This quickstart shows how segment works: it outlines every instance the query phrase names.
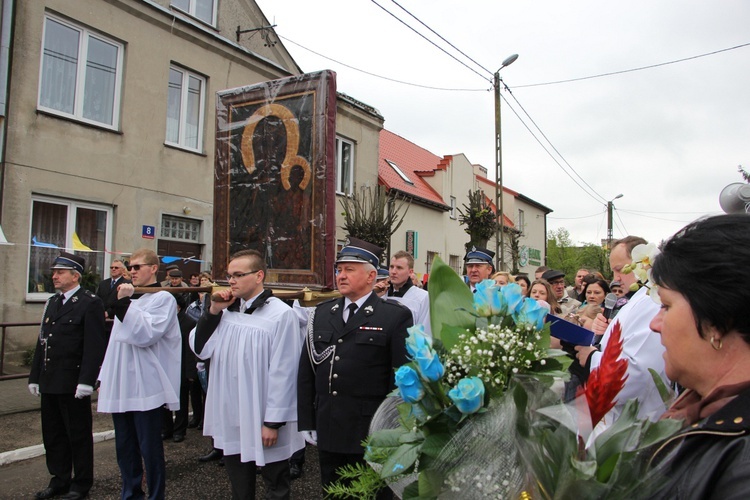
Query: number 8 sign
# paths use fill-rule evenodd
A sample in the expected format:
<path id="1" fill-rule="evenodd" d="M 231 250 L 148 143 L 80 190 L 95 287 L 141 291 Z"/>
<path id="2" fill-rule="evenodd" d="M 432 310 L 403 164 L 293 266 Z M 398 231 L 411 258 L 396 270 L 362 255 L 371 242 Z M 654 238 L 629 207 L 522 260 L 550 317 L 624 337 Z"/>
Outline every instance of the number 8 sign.
<path id="1" fill-rule="evenodd" d="M 142 238 L 147 239 L 154 239 L 155 231 L 155 227 L 153 226 L 143 225 L 142 228 Z"/>

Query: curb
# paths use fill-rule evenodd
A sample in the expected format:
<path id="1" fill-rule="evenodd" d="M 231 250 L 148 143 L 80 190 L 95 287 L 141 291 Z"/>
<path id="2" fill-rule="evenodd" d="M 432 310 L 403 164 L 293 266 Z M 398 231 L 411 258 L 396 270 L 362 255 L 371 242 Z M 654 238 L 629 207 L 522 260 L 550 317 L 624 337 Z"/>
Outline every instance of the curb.
<path id="1" fill-rule="evenodd" d="M 37 457 L 45 454 L 44 444 L 40 444 L 0 453 L 0 466 L 8 465 L 12 463 Z M 108 431 L 98 432 L 93 434 L 93 440 L 94 444 L 104 441 L 114 439 L 115 435 L 114 429 Z"/>

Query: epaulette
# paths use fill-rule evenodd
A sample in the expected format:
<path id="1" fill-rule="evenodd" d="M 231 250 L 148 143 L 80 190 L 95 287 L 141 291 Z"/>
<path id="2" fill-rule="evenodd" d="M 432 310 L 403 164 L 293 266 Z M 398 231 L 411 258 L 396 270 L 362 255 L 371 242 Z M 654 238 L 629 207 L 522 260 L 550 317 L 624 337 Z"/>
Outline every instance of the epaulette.
<path id="1" fill-rule="evenodd" d="M 95 298 L 96 296 L 93 292 L 89 290 L 86 290 L 83 292 L 91 298 Z"/>
<path id="2" fill-rule="evenodd" d="M 340 298 L 334 297 L 319 303 L 316 307 L 317 308 L 326 304 L 337 301 Z"/>
<path id="3" fill-rule="evenodd" d="M 398 306 L 410 312 L 411 312 L 410 309 L 401 302 L 392 299 L 387 297 L 381 297 L 381 300 L 385 303 Z"/>

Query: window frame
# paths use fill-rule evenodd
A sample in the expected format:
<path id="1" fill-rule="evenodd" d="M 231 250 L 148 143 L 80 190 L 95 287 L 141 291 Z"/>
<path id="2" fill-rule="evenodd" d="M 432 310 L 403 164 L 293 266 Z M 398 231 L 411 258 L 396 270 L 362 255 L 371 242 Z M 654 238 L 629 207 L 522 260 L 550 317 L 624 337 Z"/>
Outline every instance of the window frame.
<path id="1" fill-rule="evenodd" d="M 125 46 L 122 42 L 81 25 L 72 22 L 45 12 L 41 43 L 39 69 L 39 80 L 37 98 L 37 109 L 46 113 L 63 117 L 76 121 L 116 131 L 120 131 L 120 114 L 123 79 L 124 52 Z M 47 34 L 48 21 L 56 22 L 79 33 L 76 69 L 76 81 L 73 99 L 74 99 L 73 114 L 61 110 L 41 105 L 42 93 L 44 81 L 45 45 Z M 110 124 L 83 117 L 88 52 L 91 38 L 117 47 L 117 57 L 113 99 L 112 120 Z"/>
<path id="2" fill-rule="evenodd" d="M 456 197 L 452 196 L 450 196 L 450 218 L 455 220 L 457 218 L 456 201 Z"/>
<path id="3" fill-rule="evenodd" d="M 336 194 L 346 196 L 351 196 L 354 192 L 354 183 L 355 143 L 352 141 L 337 135 L 335 143 L 336 150 L 335 152 L 336 174 Z M 349 191 L 342 191 L 341 188 L 343 173 L 342 167 L 343 157 L 343 146 L 345 143 L 350 146 L 351 152 L 349 156 L 349 163 L 348 167 L 350 171 L 348 186 L 345 186 Z"/>
<path id="4" fill-rule="evenodd" d="M 523 209 L 518 209 L 518 228 L 522 234 L 525 232 L 525 213 Z"/>
<path id="5" fill-rule="evenodd" d="M 29 223 L 29 241 L 31 241 L 34 220 L 34 204 L 38 202 L 65 206 L 67 211 L 66 225 L 65 248 L 60 247 L 55 250 L 66 251 L 73 253 L 78 252 L 73 249 L 72 237 L 75 230 L 76 218 L 78 209 L 86 209 L 100 211 L 106 214 L 104 243 L 105 249 L 93 251 L 97 253 L 104 252 L 103 268 L 101 270 L 101 280 L 108 277 L 109 266 L 113 256 L 105 250 L 112 247 L 114 211 L 112 206 L 102 205 L 85 201 L 75 200 L 32 194 L 31 201 Z M 25 287 L 26 301 L 31 302 L 45 301 L 54 293 L 42 292 L 30 292 Z M 31 255 L 33 244 L 30 244 L 26 259 L 26 282 L 29 283 L 31 279 Z"/>
<path id="6" fill-rule="evenodd" d="M 159 230 L 159 239 L 181 242 L 203 244 L 203 231 L 204 227 L 203 220 L 201 219 L 186 217 L 169 214 L 162 214 L 161 218 L 161 222 Z M 190 224 L 197 226 L 194 231 L 187 228 L 182 228 L 183 234 L 187 231 L 197 234 L 197 239 L 190 239 L 177 236 L 165 235 L 164 232 L 169 225 L 171 230 L 171 224 L 172 222 L 177 223 Z M 180 227 L 175 230 L 180 232 Z M 168 220 L 170 224 L 165 224 Z"/>
<path id="7" fill-rule="evenodd" d="M 166 105 L 167 117 L 165 131 L 165 144 L 169 146 L 197 153 L 203 153 L 204 150 L 203 145 L 205 121 L 205 103 L 207 91 L 207 78 L 202 75 L 177 64 L 171 63 L 169 66 L 169 72 L 174 70 L 182 73 L 182 84 L 180 98 L 180 115 L 178 121 L 179 130 L 178 135 L 178 142 L 173 142 L 169 140 L 167 134 L 169 111 L 169 73 L 167 80 L 167 101 Z M 191 76 L 201 81 L 201 90 L 199 102 L 199 109 L 197 146 L 194 148 L 185 143 L 186 126 L 187 112 L 186 112 L 189 95 L 189 80 Z"/>
<path id="8" fill-rule="evenodd" d="M 175 9 L 186 14 L 202 23 L 204 23 L 213 27 L 217 27 L 218 5 L 218 0 L 210 0 L 212 3 L 212 18 L 210 22 L 197 16 L 196 13 L 196 7 L 198 0 L 188 0 L 188 8 L 189 9 L 185 10 L 179 6 L 175 5 L 174 0 L 170 0 L 170 6 Z"/>

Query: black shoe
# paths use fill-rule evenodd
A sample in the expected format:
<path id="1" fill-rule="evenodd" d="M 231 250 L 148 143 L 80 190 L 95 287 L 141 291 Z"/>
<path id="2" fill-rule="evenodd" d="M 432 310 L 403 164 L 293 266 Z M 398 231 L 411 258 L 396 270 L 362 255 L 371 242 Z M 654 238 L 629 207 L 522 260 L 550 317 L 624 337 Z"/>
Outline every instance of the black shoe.
<path id="1" fill-rule="evenodd" d="M 194 418 L 190 420 L 188 424 L 188 428 L 198 428 L 201 424 L 201 422 L 197 419 Z"/>
<path id="2" fill-rule="evenodd" d="M 162 433 L 161 436 L 162 440 L 167 440 L 172 439 L 173 435 L 172 433 Z"/>
<path id="3" fill-rule="evenodd" d="M 225 463 L 223 455 L 222 456 L 218 462 L 218 466 L 223 467 L 225 466 Z"/>
<path id="4" fill-rule="evenodd" d="M 290 479 L 293 480 L 300 478 L 302 476 L 303 472 L 302 466 L 298 463 L 294 462 L 290 462 Z"/>
<path id="5" fill-rule="evenodd" d="M 175 434 L 173 438 L 173 442 L 175 443 L 179 443 L 184 441 L 185 437 L 185 435 L 183 434 Z"/>
<path id="6" fill-rule="evenodd" d="M 59 497 L 62 500 L 80 500 L 86 498 L 87 494 L 85 494 L 78 492 L 74 491 L 70 491 L 67 493 Z"/>
<path id="7" fill-rule="evenodd" d="M 40 500 L 53 498 L 61 494 L 66 492 L 67 488 L 65 489 L 56 488 L 48 487 L 40 491 L 35 494 L 35 498 Z"/>
<path id="8" fill-rule="evenodd" d="M 208 462 L 221 459 L 223 458 L 223 454 L 222 450 L 217 449 L 213 448 L 208 454 L 198 457 L 198 462 Z"/>

